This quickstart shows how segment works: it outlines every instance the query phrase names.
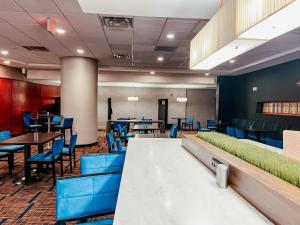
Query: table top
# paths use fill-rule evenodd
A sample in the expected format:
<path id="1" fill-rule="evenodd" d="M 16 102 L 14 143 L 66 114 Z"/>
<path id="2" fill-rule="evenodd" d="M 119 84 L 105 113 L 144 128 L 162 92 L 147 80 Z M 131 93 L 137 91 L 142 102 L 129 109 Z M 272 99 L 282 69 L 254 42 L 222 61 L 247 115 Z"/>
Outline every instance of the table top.
<path id="1" fill-rule="evenodd" d="M 255 141 L 248 139 L 239 139 L 240 141 L 251 144 L 256 145 L 256 146 L 264 148 L 270 150 L 275 151 L 280 154 L 283 154 L 283 149 L 278 148 L 268 145 Z"/>
<path id="2" fill-rule="evenodd" d="M 162 134 L 150 133 L 152 134 L 135 134 L 135 138 L 169 138 L 169 135 L 165 134 L 166 133 Z"/>
<path id="3" fill-rule="evenodd" d="M 152 125 L 148 125 L 144 124 L 144 125 L 141 124 L 137 125 L 139 124 L 135 125 L 134 126 L 133 130 L 159 130 L 159 128 Z"/>
<path id="4" fill-rule="evenodd" d="M 0 145 L 36 145 L 43 144 L 52 140 L 57 137 L 61 136 L 61 133 L 38 133 L 38 134 L 37 138 L 34 137 L 34 133 L 28 133 L 8 139 L 1 142 L 0 141 Z"/>
<path id="5" fill-rule="evenodd" d="M 193 156 L 184 149 L 181 145 L 181 139 L 140 139 L 138 138 L 129 140 L 118 200 L 113 225 L 122 225 L 126 224 L 135 225 L 197 225 L 201 224 L 206 225 L 264 225 L 272 223 L 230 188 L 226 189 L 221 189 L 217 187 L 214 174 L 210 171 Z"/>

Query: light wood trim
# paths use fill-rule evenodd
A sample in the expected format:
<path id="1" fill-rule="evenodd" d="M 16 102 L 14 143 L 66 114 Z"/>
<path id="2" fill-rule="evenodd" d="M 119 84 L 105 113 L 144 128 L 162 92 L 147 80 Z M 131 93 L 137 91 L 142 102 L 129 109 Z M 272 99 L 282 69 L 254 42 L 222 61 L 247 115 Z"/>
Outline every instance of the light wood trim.
<path id="1" fill-rule="evenodd" d="M 296 131 L 286 130 L 283 133 L 283 147 L 284 153 L 288 156 L 297 160 L 300 160 L 300 131 Z"/>
<path id="2" fill-rule="evenodd" d="M 230 186 L 262 213 L 274 223 L 280 225 L 293 225 L 300 224 L 300 189 L 242 160 L 198 138 L 193 135 L 184 135 L 183 142 L 183 146 L 189 151 L 211 170 L 214 171 L 214 169 L 211 165 L 212 156 L 225 164 L 229 166 L 230 174 L 229 178 Z"/>

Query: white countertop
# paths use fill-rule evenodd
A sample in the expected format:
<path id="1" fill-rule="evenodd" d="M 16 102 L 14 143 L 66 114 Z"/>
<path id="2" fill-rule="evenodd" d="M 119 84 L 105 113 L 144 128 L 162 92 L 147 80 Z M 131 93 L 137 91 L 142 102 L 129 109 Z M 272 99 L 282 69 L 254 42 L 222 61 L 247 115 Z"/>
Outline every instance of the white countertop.
<path id="1" fill-rule="evenodd" d="M 255 141 L 248 139 L 239 139 L 240 141 L 251 144 L 256 145 L 256 146 L 264 148 L 270 150 L 274 151 L 280 154 L 283 154 L 283 149 L 278 148 L 268 145 L 266 145 L 266 144 Z"/>
<path id="2" fill-rule="evenodd" d="M 181 139 L 142 139 L 130 139 L 127 151 L 115 216 L 114 219 L 114 225 L 257 225 L 272 224 L 256 210 L 231 189 L 221 189 L 216 186 L 215 177 L 209 170 L 181 146 Z"/>

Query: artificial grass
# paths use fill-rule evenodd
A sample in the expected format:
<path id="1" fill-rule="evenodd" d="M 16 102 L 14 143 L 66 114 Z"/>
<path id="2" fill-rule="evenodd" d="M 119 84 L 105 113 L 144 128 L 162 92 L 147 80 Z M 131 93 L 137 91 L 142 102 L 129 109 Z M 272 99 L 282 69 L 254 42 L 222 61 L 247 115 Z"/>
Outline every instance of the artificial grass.
<path id="1" fill-rule="evenodd" d="M 243 160 L 283 180 L 300 188 L 300 161 L 296 160 L 261 147 L 251 144 L 242 142 L 237 139 L 220 133 L 214 132 L 198 132 L 197 137 Z"/>

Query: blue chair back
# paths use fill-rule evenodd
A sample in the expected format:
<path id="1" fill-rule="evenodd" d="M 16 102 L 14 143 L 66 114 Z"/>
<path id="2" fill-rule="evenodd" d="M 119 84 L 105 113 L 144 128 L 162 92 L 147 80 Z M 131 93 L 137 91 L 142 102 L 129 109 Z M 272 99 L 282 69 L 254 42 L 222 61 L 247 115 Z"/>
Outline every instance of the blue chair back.
<path id="1" fill-rule="evenodd" d="M 227 127 L 227 131 L 226 129 L 227 133 L 227 135 L 234 137 L 236 136 L 235 132 L 235 128 L 231 127 Z"/>
<path id="2" fill-rule="evenodd" d="M 111 133 L 108 133 L 106 137 L 107 137 L 107 144 L 109 149 L 111 150 L 113 148 L 114 142 L 114 138 L 113 133 L 109 132 Z"/>
<path id="3" fill-rule="evenodd" d="M 191 125 L 193 124 L 193 116 L 189 116 L 188 120 L 188 124 Z"/>
<path id="4" fill-rule="evenodd" d="M 64 140 L 62 139 L 60 140 L 54 140 L 52 144 L 52 155 L 56 156 L 61 154 L 62 151 L 64 146 Z"/>
<path id="5" fill-rule="evenodd" d="M 127 137 L 128 134 L 127 129 L 128 128 L 124 127 L 123 132 L 124 132 L 124 136 Z"/>
<path id="6" fill-rule="evenodd" d="M 283 149 L 283 141 L 281 140 L 277 140 L 270 138 L 266 138 L 266 144 L 268 145 L 282 149 Z"/>
<path id="7" fill-rule="evenodd" d="M 245 138 L 245 134 L 244 130 L 238 129 L 236 127 L 235 132 L 235 134 L 236 138 L 241 139 L 245 139 L 246 137 Z"/>
<path id="8" fill-rule="evenodd" d="M 65 118 L 63 123 L 63 127 L 66 128 L 72 128 L 73 124 L 73 118 Z"/>
<path id="9" fill-rule="evenodd" d="M 3 141 L 8 139 L 11 138 L 11 132 L 9 131 L 4 131 L 0 132 L 0 141 Z"/>
<path id="10" fill-rule="evenodd" d="M 84 175 L 87 174 L 103 173 L 114 172 L 121 172 L 123 169 L 123 167 L 125 159 L 125 154 L 121 154 L 117 153 L 118 154 L 101 154 L 87 155 L 83 155 L 80 160 L 80 174 Z"/>
<path id="11" fill-rule="evenodd" d="M 56 124 L 60 124 L 61 122 L 61 116 L 57 115 L 54 115 L 52 118 L 52 123 Z"/>
<path id="12" fill-rule="evenodd" d="M 196 129 L 197 131 L 201 131 L 201 125 L 200 121 L 197 121 L 196 124 Z"/>
<path id="13" fill-rule="evenodd" d="M 172 125 L 170 132 L 170 138 L 177 138 L 177 129 L 178 129 L 176 125 Z"/>
<path id="14" fill-rule="evenodd" d="M 217 121 L 215 120 L 207 120 L 207 128 L 212 129 L 216 129 L 217 127 Z"/>
<path id="15" fill-rule="evenodd" d="M 76 147 L 77 139 L 77 135 L 72 135 L 70 139 L 69 148 L 71 150 L 72 150 Z"/>
<path id="16" fill-rule="evenodd" d="M 111 213 L 114 213 L 116 206 L 120 184 L 121 178 L 121 174 L 117 173 L 118 174 L 109 174 L 95 175 L 58 179 L 56 185 L 56 219 L 58 222 L 61 221 L 76 220 L 80 218 L 84 218 L 94 216 Z"/>
<path id="17" fill-rule="evenodd" d="M 31 124 L 30 118 L 31 119 L 32 118 L 32 114 L 30 113 L 25 113 L 24 112 L 23 117 L 24 126 L 30 126 Z"/>
<path id="18" fill-rule="evenodd" d="M 116 145 L 117 145 L 118 152 L 122 152 L 123 150 L 122 142 L 121 141 L 119 137 L 116 141 Z"/>

